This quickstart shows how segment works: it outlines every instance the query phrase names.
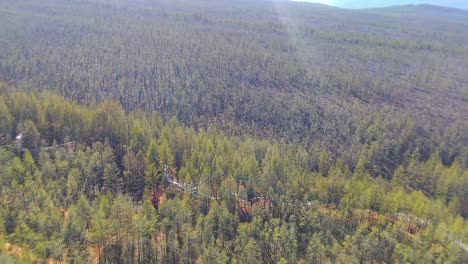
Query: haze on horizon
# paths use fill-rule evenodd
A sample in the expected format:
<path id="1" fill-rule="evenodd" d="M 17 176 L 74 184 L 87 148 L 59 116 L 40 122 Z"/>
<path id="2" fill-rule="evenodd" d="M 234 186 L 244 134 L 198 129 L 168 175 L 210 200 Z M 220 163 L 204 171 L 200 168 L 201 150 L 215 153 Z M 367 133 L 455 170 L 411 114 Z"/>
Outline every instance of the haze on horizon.
<path id="1" fill-rule="evenodd" d="M 422 4 L 428 4 L 440 6 L 459 8 L 464 9 L 468 9 L 468 1 L 464 0 L 371 0 L 373 1 L 367 0 L 293 0 L 291 1 L 305 2 L 318 3 L 344 8 L 357 8 L 355 9 L 364 8 L 368 8 L 385 7 L 399 5 Z"/>

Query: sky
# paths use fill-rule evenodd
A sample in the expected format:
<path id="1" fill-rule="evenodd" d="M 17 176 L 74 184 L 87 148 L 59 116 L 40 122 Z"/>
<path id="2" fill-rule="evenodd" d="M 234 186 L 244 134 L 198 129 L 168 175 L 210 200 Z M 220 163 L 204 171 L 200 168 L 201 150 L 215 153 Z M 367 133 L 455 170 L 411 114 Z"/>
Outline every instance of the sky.
<path id="1" fill-rule="evenodd" d="M 311 2 L 315 3 L 319 3 L 346 8 L 363 8 L 382 7 L 396 5 L 419 4 L 423 3 L 428 4 L 443 6 L 454 7 L 468 9 L 468 0 L 292 0 L 294 1 Z"/>

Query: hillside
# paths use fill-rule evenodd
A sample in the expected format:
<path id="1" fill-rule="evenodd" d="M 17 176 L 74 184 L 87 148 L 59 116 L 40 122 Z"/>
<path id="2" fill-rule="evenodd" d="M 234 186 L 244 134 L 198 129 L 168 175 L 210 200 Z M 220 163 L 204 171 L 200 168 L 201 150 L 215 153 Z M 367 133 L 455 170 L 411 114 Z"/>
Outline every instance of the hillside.
<path id="1" fill-rule="evenodd" d="M 0 261 L 120 262 L 151 263 L 321 263 L 466 262 L 468 191 L 468 12 L 460 9 L 423 5 L 353 10 L 300 2 L 251 0 L 79 0 L 5 1 L 0 2 L 0 223 L 0 245 L 8 244 L 8 257 L 0 246 Z"/>
<path id="2" fill-rule="evenodd" d="M 463 0 L 375 0 L 371 1 L 363 0 L 290 0 L 295 1 L 316 3 L 320 3 L 343 8 L 352 8 L 356 9 L 373 8 L 384 7 L 397 6 L 421 4 L 429 5 L 462 9 L 468 9 L 468 3 Z"/>
<path id="3" fill-rule="evenodd" d="M 46 0 L 41 2 L 9 1 L 1 7 L 1 26 L 0 79 L 36 89 L 50 89 L 85 103 L 110 98 L 120 101 L 126 109 L 140 109 L 160 112 L 166 117 L 175 116 L 186 125 L 206 127 L 209 122 L 235 134 L 246 133 L 301 142 L 309 146 L 318 145 L 338 156 L 348 149 L 359 148 L 352 142 L 360 122 L 373 123 L 386 118 L 392 123 L 410 122 L 414 128 L 412 134 L 422 129 L 431 137 L 457 138 L 466 134 L 467 90 L 467 17 L 448 13 L 443 8 L 435 19 L 414 15 L 407 19 L 392 12 L 366 11 L 352 11 L 308 4 L 262 1 L 132 1 L 91 1 L 67 2 Z M 421 148 L 426 159 L 439 143 L 426 142 Z M 458 135 L 444 135 L 447 127 Z M 447 164 L 453 160 L 453 156 L 442 157 Z M 441 151 L 460 153 L 459 149 Z M 406 150 L 404 146 L 399 146 L 402 155 Z M 365 145 L 374 140 L 363 139 Z M 390 138 L 399 136 L 388 132 Z M 451 145 L 460 146 L 455 142 L 446 142 Z"/>

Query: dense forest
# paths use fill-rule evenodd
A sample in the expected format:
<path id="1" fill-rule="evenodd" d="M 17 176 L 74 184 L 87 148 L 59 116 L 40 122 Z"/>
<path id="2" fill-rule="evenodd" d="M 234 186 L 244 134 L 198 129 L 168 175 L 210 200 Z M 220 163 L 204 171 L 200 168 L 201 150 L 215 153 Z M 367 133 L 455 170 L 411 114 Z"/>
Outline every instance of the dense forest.
<path id="1" fill-rule="evenodd" d="M 412 152 L 418 146 L 425 160 L 439 147 L 446 165 L 463 152 L 461 142 L 467 133 L 466 124 L 468 70 L 468 12 L 426 6 L 364 11 L 354 11 L 279 1 L 121 1 L 15 1 L 7 0 L 0 10 L 0 79 L 31 89 L 51 89 L 86 104 L 107 99 L 117 100 L 128 110 L 137 109 L 160 112 L 165 119 L 175 116 L 182 124 L 206 128 L 212 124 L 233 135 L 248 134 L 269 138 L 274 137 L 309 146 L 325 147 L 334 159 L 346 152 L 351 166 L 355 166 L 358 157 L 352 157 L 364 143 L 369 145 L 377 141 L 379 156 L 387 161 L 386 168 L 377 168 L 377 173 L 389 177 L 404 154 Z M 369 131 L 359 131 L 363 127 Z"/>
<path id="2" fill-rule="evenodd" d="M 0 115 L 3 143 L 0 149 L 1 209 L 0 213 L 2 237 L 9 251 L 18 253 L 20 262 L 53 260 L 74 263 L 149 263 L 153 262 L 176 263 L 245 263 L 402 262 L 429 261 L 463 263 L 467 257 L 462 241 L 468 236 L 468 223 L 460 213 L 465 212 L 468 183 L 467 171 L 458 158 L 449 166 L 444 166 L 437 150 L 425 162 L 417 149 L 404 159 L 390 180 L 372 176 L 372 147 L 362 148 L 355 168 L 351 171 L 342 157 L 331 163 L 326 150 L 313 154 L 299 145 L 242 137 L 230 137 L 213 127 L 197 130 L 183 126 L 174 118 L 165 123 L 160 115 L 137 111 L 126 113 L 118 102 L 106 101 L 86 107 L 51 93 L 30 94 L 2 85 Z M 20 136 L 12 138 L 15 127 Z M 3 259 L 14 260 L 4 254 Z"/>
<path id="3" fill-rule="evenodd" d="M 362 10 L 349 10 L 288 1 L 212 0 L 83 0 L 5 1 L 0 1 L 0 103 L 0 263 L 408 263 L 466 263 L 468 259 L 468 35 L 468 11 L 424 5 Z"/>

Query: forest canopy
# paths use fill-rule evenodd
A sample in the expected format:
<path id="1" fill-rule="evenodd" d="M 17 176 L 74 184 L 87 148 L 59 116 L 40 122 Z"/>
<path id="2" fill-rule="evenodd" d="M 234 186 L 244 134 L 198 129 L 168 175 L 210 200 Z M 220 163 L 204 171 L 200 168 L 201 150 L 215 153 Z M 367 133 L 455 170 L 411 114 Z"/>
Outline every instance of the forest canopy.
<path id="1" fill-rule="evenodd" d="M 417 147 L 425 160 L 439 147 L 445 165 L 452 163 L 455 157 L 465 152 L 467 115 L 468 21 L 466 11 L 423 6 L 356 11 L 309 4 L 278 1 L 188 1 L 184 0 L 168 1 L 56 1 L 7 1 L 0 8 L 0 79 L 31 90 L 52 90 L 86 104 L 107 99 L 119 101 L 126 110 L 138 109 L 159 112 L 165 120 L 175 116 L 184 125 L 207 128 L 210 124 L 236 135 L 246 134 L 289 141 L 324 148 L 335 158 L 346 152 L 356 153 L 361 145 L 377 141 L 381 152 L 388 152 L 382 158 L 388 160 L 387 168 L 379 168 L 377 173 L 387 177 L 397 168 L 392 160 L 399 160 L 406 153 L 411 153 Z"/>
<path id="2" fill-rule="evenodd" d="M 351 10 L 287 1 L 211 0 L 73 0 L 16 1 L 3 0 L 0 9 L 0 263 L 404 263 L 427 262 L 466 263 L 468 256 L 468 70 L 468 11 L 422 5 L 363 10 Z"/>
<path id="3" fill-rule="evenodd" d="M 467 171 L 458 157 L 450 166 L 444 165 L 439 151 L 433 152 L 428 160 L 423 160 L 417 148 L 404 159 L 390 179 L 372 176 L 375 160 L 374 146 L 363 146 L 356 167 L 351 169 L 342 156 L 333 162 L 326 150 L 308 149 L 296 144 L 227 135 L 213 127 L 197 130 L 181 125 L 174 117 L 165 123 L 159 114 L 140 111 L 126 112 L 118 102 L 110 101 L 84 106 L 52 93 L 28 93 L 3 85 L 0 100 L 3 106 L 0 110 L 2 143 L 0 147 L 0 159 L 2 240 L 7 242 L 10 254 L 16 248 L 21 248 L 20 262 L 51 259 L 69 262 L 125 262 L 131 259 L 138 262 L 202 263 L 249 262 L 254 258 L 258 263 L 297 262 L 400 262 L 413 262 L 417 259 L 462 262 L 467 258 L 461 242 L 468 236 L 466 201 L 468 186 Z"/>

